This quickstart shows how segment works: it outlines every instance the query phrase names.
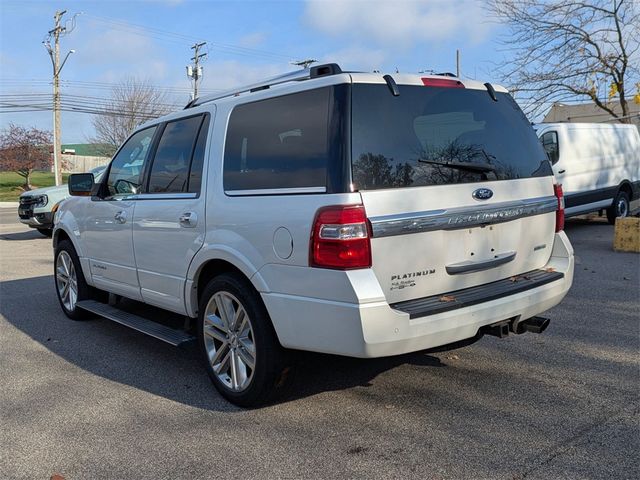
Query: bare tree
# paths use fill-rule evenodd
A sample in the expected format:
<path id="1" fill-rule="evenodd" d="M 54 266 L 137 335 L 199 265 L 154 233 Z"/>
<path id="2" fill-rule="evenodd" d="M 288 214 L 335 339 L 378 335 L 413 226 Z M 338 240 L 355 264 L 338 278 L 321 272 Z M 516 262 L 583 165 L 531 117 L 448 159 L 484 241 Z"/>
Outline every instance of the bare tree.
<path id="1" fill-rule="evenodd" d="M 130 77 L 120 83 L 112 89 L 111 97 L 105 106 L 100 108 L 101 113 L 94 116 L 92 121 L 96 134 L 92 141 L 104 147 L 100 154 L 112 155 L 119 146 L 123 143 L 136 127 L 148 120 L 164 115 L 176 109 L 176 105 L 171 102 L 169 94 L 165 91 L 156 88 L 145 81 L 140 81 Z"/>
<path id="2" fill-rule="evenodd" d="M 24 178 L 23 190 L 31 190 L 31 175 L 34 170 L 50 168 L 52 163 L 52 157 L 50 153 L 52 146 L 52 132 L 41 130 L 34 127 L 27 128 L 10 123 L 0 134 L 0 169 L 14 171 Z"/>
<path id="3" fill-rule="evenodd" d="M 507 57 L 498 67 L 506 83 L 528 103 L 523 108 L 530 114 L 537 114 L 554 102 L 573 101 L 583 98 L 591 99 L 597 106 L 622 122 L 629 122 L 629 101 L 638 87 L 640 56 L 640 3 L 634 0 L 490 0 L 490 9 L 500 22 L 504 22 L 509 29 L 502 40 L 506 48 Z M 616 112 L 612 106 L 619 102 L 620 110 Z"/>

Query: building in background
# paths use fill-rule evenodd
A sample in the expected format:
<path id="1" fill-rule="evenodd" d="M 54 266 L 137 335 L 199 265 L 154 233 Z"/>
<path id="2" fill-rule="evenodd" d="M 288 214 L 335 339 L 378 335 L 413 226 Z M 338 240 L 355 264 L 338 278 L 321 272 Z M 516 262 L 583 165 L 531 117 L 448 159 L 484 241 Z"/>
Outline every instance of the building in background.
<path id="1" fill-rule="evenodd" d="M 104 154 L 105 150 L 105 146 L 98 144 L 64 144 L 61 146 L 62 170 L 69 173 L 78 173 L 87 172 L 101 165 L 105 165 L 110 161 L 110 157 Z"/>
<path id="2" fill-rule="evenodd" d="M 607 112 L 601 109 L 592 103 L 578 104 L 569 105 L 560 103 L 554 103 L 549 111 L 543 119 L 543 123 L 565 122 L 576 123 L 608 123 L 618 121 Z M 629 105 L 631 123 L 636 125 L 640 130 L 640 105 L 635 103 L 632 98 Z M 606 105 L 621 116 L 621 109 L 619 103 L 611 103 Z"/>

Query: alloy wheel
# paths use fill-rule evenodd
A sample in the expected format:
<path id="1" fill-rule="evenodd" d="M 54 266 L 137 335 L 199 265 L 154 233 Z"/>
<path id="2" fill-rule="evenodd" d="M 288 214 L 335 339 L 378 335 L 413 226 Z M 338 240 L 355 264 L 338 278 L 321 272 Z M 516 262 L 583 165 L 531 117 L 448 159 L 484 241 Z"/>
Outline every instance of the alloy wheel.
<path id="1" fill-rule="evenodd" d="M 204 314 L 204 323 L 203 327 L 205 347 L 210 364 L 219 381 L 227 388 L 234 392 L 241 392 L 249 386 L 253 377 L 256 363 L 256 351 L 253 330 L 250 319 L 245 309 L 238 299 L 230 293 L 225 291 L 219 291 L 214 294 L 209 301 Z"/>
<path id="2" fill-rule="evenodd" d="M 68 311 L 74 311 L 78 297 L 78 286 L 76 272 L 72 259 L 68 252 L 62 249 L 59 254 L 56 261 L 56 283 L 61 302 Z"/>

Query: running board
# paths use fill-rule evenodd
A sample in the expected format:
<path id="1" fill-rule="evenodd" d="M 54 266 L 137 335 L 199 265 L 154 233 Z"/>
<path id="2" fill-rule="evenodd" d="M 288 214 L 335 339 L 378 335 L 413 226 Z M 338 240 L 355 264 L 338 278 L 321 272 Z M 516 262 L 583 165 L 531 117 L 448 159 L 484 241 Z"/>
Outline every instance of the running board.
<path id="1" fill-rule="evenodd" d="M 127 312 L 106 304 L 92 300 L 78 301 L 77 306 L 88 311 L 107 319 L 131 328 L 145 334 L 175 346 L 181 346 L 196 339 L 195 337 L 184 331 L 171 328 L 161 324 Z"/>

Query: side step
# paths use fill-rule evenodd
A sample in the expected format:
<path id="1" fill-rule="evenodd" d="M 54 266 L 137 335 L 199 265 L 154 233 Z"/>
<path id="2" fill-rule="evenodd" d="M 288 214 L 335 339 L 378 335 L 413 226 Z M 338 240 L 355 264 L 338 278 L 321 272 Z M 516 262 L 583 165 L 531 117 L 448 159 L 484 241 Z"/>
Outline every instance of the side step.
<path id="1" fill-rule="evenodd" d="M 77 303 L 77 306 L 83 309 L 115 322 L 126 326 L 175 346 L 181 346 L 187 343 L 195 340 L 195 337 L 184 331 L 171 328 L 161 324 L 133 314 L 124 311 L 109 305 L 92 300 L 84 300 Z"/>

